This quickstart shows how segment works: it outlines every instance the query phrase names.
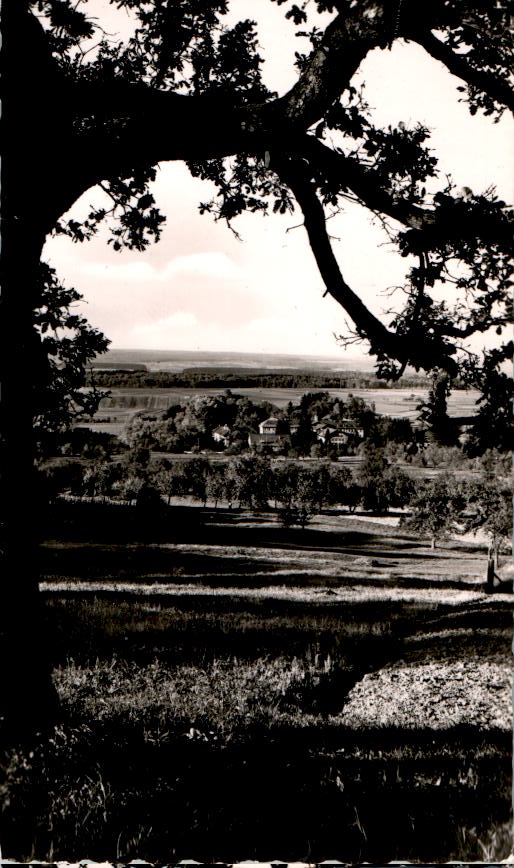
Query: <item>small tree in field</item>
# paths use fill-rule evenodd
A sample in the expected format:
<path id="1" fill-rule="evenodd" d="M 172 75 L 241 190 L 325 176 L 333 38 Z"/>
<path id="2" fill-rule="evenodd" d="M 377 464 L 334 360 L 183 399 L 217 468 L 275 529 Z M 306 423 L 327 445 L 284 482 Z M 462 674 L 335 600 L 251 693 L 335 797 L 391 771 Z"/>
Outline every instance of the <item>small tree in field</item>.
<path id="1" fill-rule="evenodd" d="M 266 509 L 268 505 L 268 499 L 271 495 L 272 487 L 271 481 L 272 477 L 271 466 L 268 458 L 261 456 L 241 456 L 230 463 L 228 473 L 230 480 L 230 485 L 233 492 L 233 499 L 238 501 L 240 507 L 244 506 L 262 508 Z"/>
<path id="2" fill-rule="evenodd" d="M 321 505 L 327 497 L 327 489 L 321 495 L 319 490 L 320 478 L 324 485 L 328 480 L 328 475 L 319 475 L 320 468 L 306 468 L 293 464 L 289 464 L 274 470 L 274 491 L 275 503 L 280 505 L 279 512 L 281 522 L 286 526 L 300 524 L 303 530 L 316 509 L 321 509 Z"/>
<path id="3" fill-rule="evenodd" d="M 185 493 L 187 489 L 187 480 L 184 468 L 182 462 L 174 462 L 164 459 L 159 462 L 152 471 L 151 475 L 152 483 L 167 500 L 168 506 L 173 495 L 181 495 Z"/>
<path id="4" fill-rule="evenodd" d="M 477 482 L 472 483 L 467 492 L 467 505 L 474 513 L 468 520 L 467 529 L 475 531 L 481 529 L 486 533 L 488 540 L 488 556 L 494 560 L 495 568 L 499 567 L 499 556 L 502 546 L 508 543 L 512 538 L 513 525 L 512 506 L 512 493 L 507 484 L 491 478 Z"/>
<path id="5" fill-rule="evenodd" d="M 146 483 L 144 479 L 140 476 L 134 475 L 129 469 L 117 485 L 117 492 L 123 500 L 125 500 L 131 503 L 136 500 L 140 492 L 144 487 Z"/>
<path id="6" fill-rule="evenodd" d="M 389 493 L 386 478 L 388 463 L 385 457 L 383 448 L 376 447 L 371 444 L 367 444 L 365 452 L 365 459 L 359 471 L 358 480 L 361 490 L 362 505 L 364 509 L 380 513 L 387 510 L 389 503 Z"/>
<path id="7" fill-rule="evenodd" d="M 206 479 L 206 497 L 214 501 L 215 508 L 217 508 L 219 500 L 223 498 L 226 490 L 225 465 L 213 464 L 211 467 Z"/>
<path id="8" fill-rule="evenodd" d="M 313 514 L 320 506 L 324 499 L 319 490 L 319 475 L 317 471 L 305 468 L 301 468 L 298 475 L 294 503 L 296 509 L 297 521 L 303 530 Z"/>
<path id="9" fill-rule="evenodd" d="M 281 463 L 274 466 L 272 473 L 271 488 L 271 496 L 274 498 L 275 508 L 281 503 L 283 509 L 290 508 L 295 494 L 298 474 L 298 468 L 296 464 L 292 463 Z"/>
<path id="10" fill-rule="evenodd" d="M 424 422 L 438 444 L 446 446 L 456 445 L 458 441 L 458 430 L 455 424 L 448 414 L 447 402 L 451 391 L 451 382 L 447 372 L 434 372 L 427 400 L 416 407 L 420 411 L 418 419 Z"/>
<path id="11" fill-rule="evenodd" d="M 193 458 L 185 464 L 184 470 L 185 484 L 185 490 L 190 492 L 193 498 L 202 501 L 204 506 L 206 505 L 207 495 L 206 490 L 207 480 L 210 468 L 208 461 L 202 458 Z"/>
<path id="12" fill-rule="evenodd" d="M 330 468 L 330 472 L 328 490 L 328 497 L 331 504 L 344 504 L 348 488 L 352 484 L 353 480 L 352 474 L 349 468 L 340 465 L 336 465 Z"/>
<path id="13" fill-rule="evenodd" d="M 453 475 L 446 474 L 424 482 L 412 499 L 410 505 L 412 512 L 408 517 L 402 519 L 402 526 L 430 538 L 431 542 L 431 548 L 435 549 L 437 542 L 447 538 L 456 528 L 456 524 L 460 518 L 465 505 L 465 499 Z"/>

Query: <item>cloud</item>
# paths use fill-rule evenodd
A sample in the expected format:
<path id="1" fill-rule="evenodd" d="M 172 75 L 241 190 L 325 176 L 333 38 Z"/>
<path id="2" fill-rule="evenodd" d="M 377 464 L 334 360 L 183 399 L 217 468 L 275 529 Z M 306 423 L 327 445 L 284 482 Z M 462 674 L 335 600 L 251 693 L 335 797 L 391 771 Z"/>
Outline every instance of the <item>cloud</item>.
<path id="1" fill-rule="evenodd" d="M 163 272 L 163 279 L 169 275 L 184 274 L 200 274 L 212 277 L 229 279 L 238 278 L 241 274 L 241 270 L 224 252 L 211 251 L 206 252 L 196 253 L 178 257 L 169 262 Z"/>
<path id="2" fill-rule="evenodd" d="M 167 262 L 164 268 L 159 268 L 146 261 L 134 260 L 116 264 L 108 264 L 96 262 L 86 262 L 82 267 L 83 272 L 88 276 L 110 282 L 153 283 L 164 283 L 179 275 L 195 275 L 225 280 L 236 279 L 241 276 L 241 270 L 225 253 L 216 251 L 205 251 L 187 255 L 179 256 Z"/>
<path id="3" fill-rule="evenodd" d="M 279 317 L 264 317 L 251 319 L 238 326 L 224 322 L 206 322 L 192 313 L 182 309 L 171 315 L 151 322 L 134 324 L 128 333 L 114 331 L 110 333 L 114 346 L 161 350 L 166 349 L 187 350 L 191 349 L 223 351 L 230 350 L 241 352 L 286 352 L 296 353 L 309 352 L 333 355 L 340 353 L 332 333 L 334 323 L 328 310 L 326 321 L 315 325 L 310 318 L 305 319 L 300 311 L 292 311 Z"/>
<path id="4" fill-rule="evenodd" d="M 186 329 L 190 329 L 198 326 L 198 321 L 196 317 L 193 313 L 185 311 L 178 311 L 168 317 L 163 318 L 149 323 L 134 325 L 132 331 L 134 336 L 142 339 L 149 338 L 154 342 L 156 336 L 172 335 L 178 329 L 182 330 Z"/>
<path id="5" fill-rule="evenodd" d="M 156 269 L 149 263 L 138 260 L 120 263 L 115 265 L 96 262 L 87 262 L 81 266 L 82 273 L 90 277 L 103 279 L 101 281 L 128 282 L 146 282 L 158 279 Z"/>

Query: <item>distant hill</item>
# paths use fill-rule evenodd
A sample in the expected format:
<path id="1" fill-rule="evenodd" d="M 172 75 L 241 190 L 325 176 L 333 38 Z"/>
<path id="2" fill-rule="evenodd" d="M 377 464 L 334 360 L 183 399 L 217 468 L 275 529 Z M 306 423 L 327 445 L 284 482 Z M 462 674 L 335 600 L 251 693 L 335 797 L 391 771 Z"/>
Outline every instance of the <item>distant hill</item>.
<path id="1" fill-rule="evenodd" d="M 122 370 L 178 373 L 191 368 L 215 369 L 226 368 L 240 372 L 254 370 L 274 372 L 284 371 L 343 372 L 350 370 L 373 372 L 373 361 L 364 357 L 353 357 L 345 354 L 340 356 L 328 356 L 226 352 L 123 349 L 110 349 L 95 360 L 93 367 L 99 370 L 115 369 Z"/>

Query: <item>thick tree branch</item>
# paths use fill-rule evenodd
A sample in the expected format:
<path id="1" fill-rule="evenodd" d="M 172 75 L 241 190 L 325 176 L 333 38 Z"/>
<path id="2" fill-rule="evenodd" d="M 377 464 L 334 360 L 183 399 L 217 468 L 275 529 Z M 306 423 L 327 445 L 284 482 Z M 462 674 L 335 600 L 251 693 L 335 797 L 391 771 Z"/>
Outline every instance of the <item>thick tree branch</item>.
<path id="1" fill-rule="evenodd" d="M 432 226 L 435 222 L 435 213 L 428 209 L 424 209 L 405 200 L 397 199 L 383 188 L 382 181 L 374 170 L 365 167 L 356 159 L 333 150 L 312 135 L 305 135 L 297 145 L 297 151 L 305 155 L 314 169 L 318 170 L 322 176 L 332 180 L 342 188 L 350 190 L 370 209 L 387 215 L 408 227 L 417 230 Z"/>
<path id="2" fill-rule="evenodd" d="M 359 334 L 370 342 L 372 354 L 386 355 L 399 361 L 403 364 L 408 363 L 429 370 L 436 364 L 452 373 L 456 372 L 456 362 L 448 355 L 443 356 L 441 343 L 433 344 L 426 335 L 424 341 L 420 341 L 420 335 L 399 335 L 391 331 L 373 314 L 345 281 L 333 252 L 326 228 L 326 220 L 323 208 L 310 181 L 302 170 L 299 164 L 285 158 L 276 158 L 272 164 L 282 180 L 290 187 L 304 215 L 304 223 L 315 259 L 328 293 L 340 304 L 353 320 Z M 447 352 L 452 348 L 446 347 Z"/>
<path id="3" fill-rule="evenodd" d="M 507 82 L 492 73 L 474 68 L 466 61 L 466 55 L 458 55 L 428 30 L 416 30 L 409 37 L 420 45 L 435 59 L 443 63 L 449 72 L 471 85 L 486 93 L 493 99 L 505 106 L 514 113 L 514 92 Z"/>
<path id="4" fill-rule="evenodd" d="M 296 84 L 282 97 L 275 102 L 272 111 L 273 115 L 281 116 L 296 128 L 306 129 L 321 119 L 325 111 L 341 94 L 370 50 L 379 47 L 385 47 L 387 43 L 387 36 L 383 29 L 384 11 L 381 4 L 376 3 L 372 4 L 373 12 L 368 14 L 362 8 L 365 4 L 359 3 L 354 10 L 347 6 L 327 27 L 319 45 L 312 55 L 307 66 L 302 72 Z"/>
<path id="5" fill-rule="evenodd" d="M 418 233 L 420 249 L 428 250 L 439 241 L 443 243 L 450 241 L 479 239 L 485 243 L 500 243 L 510 247 L 512 236 L 512 227 L 509 221 L 499 216 L 486 215 L 480 223 L 475 214 L 467 214 L 460 210 L 457 218 L 446 208 L 444 220 L 434 209 L 423 208 L 404 199 L 396 198 L 383 187 L 382 181 L 374 170 L 364 166 L 355 159 L 333 150 L 311 135 L 305 135 L 296 146 L 296 152 L 306 156 L 312 168 L 320 172 L 321 176 L 333 181 L 342 188 L 351 190 L 362 202 L 368 208 L 386 215 Z"/>
<path id="6" fill-rule="evenodd" d="M 384 14 L 381 4 L 371 3 L 373 14 L 362 14 L 361 3 L 358 9 L 345 8 L 328 26 L 297 81 L 285 95 L 270 101 L 246 105 L 247 123 L 253 119 L 255 128 L 273 128 L 306 129 L 321 118 L 326 110 L 348 85 L 355 72 L 370 50 L 387 45 L 383 24 Z M 215 96 L 190 97 L 159 90 L 143 83 L 134 84 L 115 79 L 98 82 L 87 80 L 72 83 L 73 101 L 68 107 L 78 117 L 98 112 L 99 106 L 106 107 L 109 116 L 137 115 L 142 111 L 168 111 L 181 104 L 216 106 L 223 114 L 228 108 L 239 109 L 232 99 L 221 99 Z"/>

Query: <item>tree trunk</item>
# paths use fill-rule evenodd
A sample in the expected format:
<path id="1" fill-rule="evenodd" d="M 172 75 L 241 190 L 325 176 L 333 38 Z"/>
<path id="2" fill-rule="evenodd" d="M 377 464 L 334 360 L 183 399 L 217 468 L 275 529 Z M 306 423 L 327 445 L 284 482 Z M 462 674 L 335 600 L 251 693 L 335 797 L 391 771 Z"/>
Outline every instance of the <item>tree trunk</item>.
<path id="1" fill-rule="evenodd" d="M 493 592 L 494 588 L 494 583 L 495 567 L 494 558 L 489 551 L 488 556 L 486 579 L 486 592 Z"/>
<path id="2" fill-rule="evenodd" d="M 77 161 L 66 129 L 58 99 L 48 101 L 56 73 L 48 48 L 42 45 L 41 28 L 27 12 L 27 3 L 9 2 L 2 5 L 3 136 L 2 149 L 2 216 L 0 329 L 1 379 L 0 502 L 0 570 L 1 579 L 0 630 L 0 653 L 3 663 L 0 690 L 0 727 L 3 740 L 19 740 L 23 735 L 41 731 L 58 710 L 57 696 L 50 677 L 49 644 L 38 587 L 38 554 L 39 532 L 43 511 L 38 497 L 33 420 L 49 366 L 33 323 L 34 308 L 38 306 L 38 268 L 45 238 L 57 220 L 92 182 L 82 175 L 88 167 Z M 25 50 L 20 52 L 20 34 Z M 34 136 L 38 129 L 46 134 Z"/>
<path id="3" fill-rule="evenodd" d="M 1 519 L 0 570 L 2 577 L 2 618 L 0 638 L 0 656 L 4 662 L 0 692 L 0 716 L 3 741 L 9 742 L 43 729 L 54 718 L 58 705 L 56 692 L 51 682 L 48 637 L 45 633 L 44 614 L 39 594 L 38 549 L 42 509 L 37 482 L 33 420 L 46 369 L 46 359 L 42 358 L 41 342 L 33 326 L 33 311 L 37 303 L 37 273 L 44 236 L 37 228 L 11 216 L 8 201 L 2 241 L 2 298 L 1 302 L 2 388 L 1 414 L 3 435 L 0 448 L 1 478 L 0 501 Z M 15 336 L 16 343 L 8 339 Z"/>
<path id="4" fill-rule="evenodd" d="M 434 550 L 436 549 L 436 538 L 434 535 L 431 539 L 431 549 Z"/>

